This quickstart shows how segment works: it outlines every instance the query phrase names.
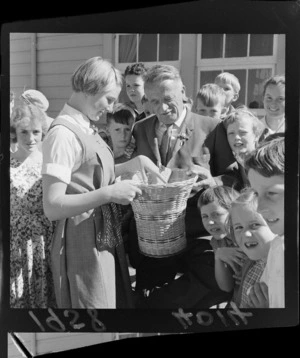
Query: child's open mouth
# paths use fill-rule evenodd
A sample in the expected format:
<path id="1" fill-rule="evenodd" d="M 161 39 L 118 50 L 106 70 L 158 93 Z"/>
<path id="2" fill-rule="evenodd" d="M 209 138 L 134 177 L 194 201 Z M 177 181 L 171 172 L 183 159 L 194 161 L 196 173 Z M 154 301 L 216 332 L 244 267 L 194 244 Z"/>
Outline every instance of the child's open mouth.
<path id="1" fill-rule="evenodd" d="M 245 243 L 245 247 L 248 249 L 256 248 L 255 247 L 259 244 L 256 242 L 247 242 L 249 243 Z"/>
<path id="2" fill-rule="evenodd" d="M 212 228 L 209 230 L 213 233 L 215 233 L 219 231 L 221 230 L 218 228 Z"/>
<path id="3" fill-rule="evenodd" d="M 269 224 L 273 224 L 278 222 L 280 220 L 277 218 L 275 219 L 266 219 L 267 223 Z"/>

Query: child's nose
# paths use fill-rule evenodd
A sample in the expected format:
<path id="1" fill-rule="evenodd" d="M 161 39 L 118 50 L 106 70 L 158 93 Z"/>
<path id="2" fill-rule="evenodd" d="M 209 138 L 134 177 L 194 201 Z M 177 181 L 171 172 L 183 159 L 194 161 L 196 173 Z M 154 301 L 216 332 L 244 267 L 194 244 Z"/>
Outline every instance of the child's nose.
<path id="1" fill-rule="evenodd" d="M 246 230 L 244 234 L 246 238 L 247 237 L 251 237 L 252 235 L 252 233 L 248 230 Z"/>
<path id="2" fill-rule="evenodd" d="M 210 226 L 211 225 L 215 223 L 214 222 L 211 218 L 209 221 Z"/>

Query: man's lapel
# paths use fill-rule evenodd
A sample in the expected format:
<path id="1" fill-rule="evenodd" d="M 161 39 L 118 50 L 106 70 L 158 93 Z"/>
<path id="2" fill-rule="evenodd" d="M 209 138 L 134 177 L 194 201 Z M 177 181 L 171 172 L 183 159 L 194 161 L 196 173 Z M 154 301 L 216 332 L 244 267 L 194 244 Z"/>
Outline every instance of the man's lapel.
<path id="1" fill-rule="evenodd" d="M 189 139 L 191 136 L 194 129 L 194 123 L 191 112 L 187 109 L 187 113 L 185 118 L 181 127 L 181 129 L 174 147 L 172 156 L 174 156 L 179 149 L 186 144 Z"/>

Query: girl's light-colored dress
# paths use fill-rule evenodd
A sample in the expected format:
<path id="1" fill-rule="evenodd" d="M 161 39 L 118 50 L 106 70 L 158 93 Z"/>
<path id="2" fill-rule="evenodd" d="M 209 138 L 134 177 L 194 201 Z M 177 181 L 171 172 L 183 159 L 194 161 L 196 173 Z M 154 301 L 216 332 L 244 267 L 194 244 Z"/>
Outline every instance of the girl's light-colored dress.
<path id="1" fill-rule="evenodd" d="M 34 161 L 29 157 L 22 163 L 13 158 L 10 161 L 10 304 L 12 308 L 43 308 L 55 306 L 53 283 L 50 265 L 50 249 L 53 230 L 52 224 L 45 216 L 43 212 L 42 195 L 42 182 L 41 177 L 42 155 L 38 161 Z"/>

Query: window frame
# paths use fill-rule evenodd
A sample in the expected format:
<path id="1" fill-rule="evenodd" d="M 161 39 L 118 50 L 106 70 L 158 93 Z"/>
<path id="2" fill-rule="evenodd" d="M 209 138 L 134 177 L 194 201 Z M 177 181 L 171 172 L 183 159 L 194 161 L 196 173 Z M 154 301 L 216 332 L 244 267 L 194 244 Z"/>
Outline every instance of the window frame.
<path id="1" fill-rule="evenodd" d="M 115 66 L 123 73 L 128 65 L 132 64 L 134 62 L 122 63 L 118 62 L 119 56 L 119 36 L 122 35 L 139 35 L 139 33 L 120 33 L 115 35 Z M 150 67 L 158 63 L 162 64 L 171 65 L 175 67 L 180 71 L 181 59 L 182 42 L 182 38 L 181 34 L 177 34 L 179 35 L 179 47 L 178 60 L 174 61 L 153 61 L 149 62 L 143 61 L 144 64 L 148 67 Z M 159 53 L 159 33 L 155 33 L 158 37 L 157 46 L 157 51 L 156 55 L 160 54 Z M 139 47 L 139 45 L 137 41 L 137 50 Z M 139 62 L 139 59 L 137 59 L 137 62 Z"/>
<path id="2" fill-rule="evenodd" d="M 232 57 L 228 58 L 222 57 L 218 58 L 204 59 L 201 58 L 202 46 L 202 34 L 197 34 L 197 52 L 196 71 L 197 75 L 196 82 L 196 93 L 200 87 L 200 72 L 203 71 L 224 71 L 222 72 L 233 70 L 246 70 L 246 78 L 245 99 L 247 102 L 248 92 L 248 71 L 254 69 L 259 69 L 270 68 L 272 77 L 274 74 L 277 61 L 278 34 L 273 34 L 273 56 L 249 56 L 250 48 L 250 34 L 248 34 L 247 53 L 247 57 Z M 264 115 L 264 109 L 252 109 L 257 113 L 258 117 Z M 223 56 L 225 56 L 225 45 L 226 34 L 223 34 Z"/>

